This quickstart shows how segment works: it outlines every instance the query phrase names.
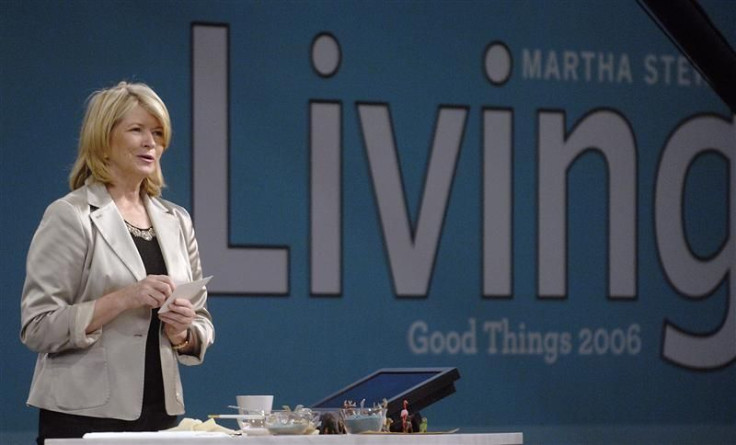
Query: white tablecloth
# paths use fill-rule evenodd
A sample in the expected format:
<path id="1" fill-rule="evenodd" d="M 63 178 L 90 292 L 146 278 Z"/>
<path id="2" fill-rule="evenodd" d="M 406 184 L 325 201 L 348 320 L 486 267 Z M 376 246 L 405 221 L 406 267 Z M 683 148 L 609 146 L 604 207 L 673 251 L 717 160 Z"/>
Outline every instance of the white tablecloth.
<path id="1" fill-rule="evenodd" d="M 168 445 L 179 444 L 192 445 L 376 445 L 523 445 L 523 434 L 519 432 L 511 433 L 462 434 L 381 434 L 335 435 L 263 436 L 230 436 L 207 435 L 187 433 L 124 433 L 110 434 L 103 437 L 80 439 L 50 439 L 46 441 L 47 445 Z"/>

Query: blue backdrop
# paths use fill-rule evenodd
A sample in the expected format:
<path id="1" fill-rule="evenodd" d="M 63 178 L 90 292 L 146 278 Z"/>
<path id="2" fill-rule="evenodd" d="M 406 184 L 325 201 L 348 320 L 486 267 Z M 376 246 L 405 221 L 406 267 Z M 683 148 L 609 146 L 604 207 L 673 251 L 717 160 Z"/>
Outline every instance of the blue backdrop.
<path id="1" fill-rule="evenodd" d="M 2 266 L 0 408 L 2 442 L 34 436 L 37 411 L 24 405 L 36 356 L 19 343 L 19 305 L 28 245 L 45 206 L 65 193 L 87 95 L 123 79 L 149 83 L 169 105 L 174 129 L 173 144 L 164 156 L 165 197 L 192 210 L 202 252 L 218 340 L 202 366 L 183 370 L 188 417 L 227 411 L 236 394 L 274 393 L 276 406 L 312 403 L 380 367 L 454 366 L 461 370 L 456 393 L 425 411 L 431 429 L 524 430 L 528 443 L 638 441 L 736 441 L 736 284 L 736 217 L 736 126 L 733 115 L 635 1 L 420 1 L 323 2 L 149 1 L 64 2 L 4 0 L 0 12 L 0 69 Z M 710 0 L 701 2 L 733 47 L 736 42 L 736 3 Z"/>

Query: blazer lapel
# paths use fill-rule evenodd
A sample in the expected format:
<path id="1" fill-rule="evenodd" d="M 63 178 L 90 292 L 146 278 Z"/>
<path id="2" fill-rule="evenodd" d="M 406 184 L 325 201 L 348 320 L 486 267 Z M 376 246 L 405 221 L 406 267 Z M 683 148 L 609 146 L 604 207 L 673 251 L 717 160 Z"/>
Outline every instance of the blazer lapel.
<path id="1" fill-rule="evenodd" d="M 179 244 L 180 238 L 180 226 L 179 221 L 173 213 L 154 198 L 145 197 L 145 201 L 149 217 L 155 230 L 167 269 L 168 275 L 173 278 L 176 284 L 180 284 L 191 280 L 191 276 L 182 276 L 187 270 L 185 265 L 182 261 Z"/>
<path id="2" fill-rule="evenodd" d="M 137 280 L 142 280 L 146 275 L 145 267 L 131 237 L 126 228 L 124 221 L 112 199 L 103 184 L 88 181 L 88 204 L 98 209 L 91 211 L 90 217 L 92 222 L 102 237 L 112 250 L 126 266 Z"/>

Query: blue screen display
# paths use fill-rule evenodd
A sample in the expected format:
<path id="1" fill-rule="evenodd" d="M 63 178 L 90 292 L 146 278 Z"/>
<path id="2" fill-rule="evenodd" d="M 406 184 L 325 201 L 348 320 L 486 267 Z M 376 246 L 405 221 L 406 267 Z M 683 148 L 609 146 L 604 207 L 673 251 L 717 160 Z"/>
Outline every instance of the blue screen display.
<path id="1" fill-rule="evenodd" d="M 380 404 L 384 398 L 390 400 L 403 393 L 431 379 L 439 374 L 439 372 L 382 372 L 357 383 L 316 404 L 314 407 L 319 408 L 337 408 L 342 407 L 345 401 L 352 401 L 359 405 L 362 400 L 365 399 L 365 406 L 371 406 L 375 404 Z"/>

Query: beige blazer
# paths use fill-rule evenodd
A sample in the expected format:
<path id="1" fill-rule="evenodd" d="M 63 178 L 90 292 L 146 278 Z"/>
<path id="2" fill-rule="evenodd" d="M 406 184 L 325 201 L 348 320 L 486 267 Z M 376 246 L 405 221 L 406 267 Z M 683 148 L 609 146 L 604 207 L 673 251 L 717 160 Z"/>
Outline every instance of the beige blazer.
<path id="1" fill-rule="evenodd" d="M 88 336 L 85 331 L 93 315 L 95 300 L 108 293 L 143 279 L 146 275 L 145 267 L 117 208 L 104 185 L 88 180 L 86 185 L 53 202 L 46 210 L 31 243 L 27 259 L 27 272 L 21 303 L 21 341 L 38 354 L 28 401 L 28 405 L 72 414 L 133 420 L 140 416 L 143 394 L 145 346 L 151 311 L 147 307 L 127 311 Z M 159 241 L 169 276 L 178 284 L 202 278 L 199 253 L 190 216 L 183 208 L 160 198 L 146 198 L 145 205 Z M 197 315 L 192 327 L 201 347 L 196 356 L 180 355 L 173 351 L 167 337 L 160 330 L 159 337 L 166 408 L 170 415 L 184 414 L 184 402 L 178 364 L 192 365 L 201 364 L 208 347 L 214 340 L 214 329 L 210 315 L 206 308 L 206 290 L 193 300 Z"/>

